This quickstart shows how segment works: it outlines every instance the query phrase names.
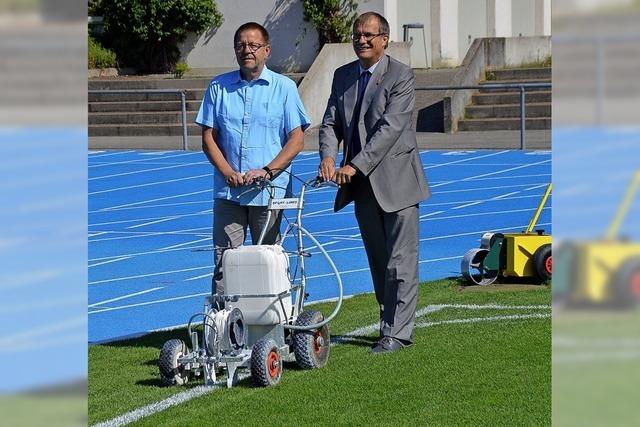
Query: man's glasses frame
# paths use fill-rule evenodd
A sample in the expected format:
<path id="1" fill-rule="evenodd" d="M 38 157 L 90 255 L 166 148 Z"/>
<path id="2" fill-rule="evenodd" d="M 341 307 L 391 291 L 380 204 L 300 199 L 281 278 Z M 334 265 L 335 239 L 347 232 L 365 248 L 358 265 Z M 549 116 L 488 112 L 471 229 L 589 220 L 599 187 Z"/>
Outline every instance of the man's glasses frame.
<path id="1" fill-rule="evenodd" d="M 248 47 L 250 52 L 254 53 L 263 47 L 268 46 L 268 44 L 252 43 L 237 43 L 233 45 L 235 52 L 240 52 L 244 51 L 245 47 Z"/>
<path id="2" fill-rule="evenodd" d="M 388 35 L 385 33 L 379 33 L 375 34 L 369 33 L 355 33 L 351 35 L 351 39 L 354 43 L 359 41 L 361 37 L 365 37 L 364 38 L 366 42 L 370 42 L 375 38 L 379 36 Z"/>

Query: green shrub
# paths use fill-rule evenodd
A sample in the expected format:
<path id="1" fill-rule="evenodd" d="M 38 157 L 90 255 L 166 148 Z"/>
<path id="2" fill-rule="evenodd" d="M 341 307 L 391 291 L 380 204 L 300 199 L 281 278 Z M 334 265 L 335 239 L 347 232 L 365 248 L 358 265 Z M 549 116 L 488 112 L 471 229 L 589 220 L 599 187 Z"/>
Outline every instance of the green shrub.
<path id="1" fill-rule="evenodd" d="M 191 70 L 191 69 L 187 63 L 183 61 L 179 61 L 175 64 L 174 69 L 174 76 L 177 80 L 183 77 L 185 73 L 186 73 Z"/>
<path id="2" fill-rule="evenodd" d="M 319 44 L 319 49 L 321 49 L 325 43 L 341 43 L 350 42 L 350 38 L 353 23 L 357 15 L 356 11 L 357 7 L 357 3 L 353 0 L 303 0 L 304 19 L 312 23 L 318 32 Z"/>
<path id="3" fill-rule="evenodd" d="M 173 69 L 180 56 L 178 45 L 184 41 L 189 33 L 199 34 L 211 27 L 219 27 L 224 19 L 218 11 L 214 0 L 109 0 L 100 3 L 104 21 L 105 41 L 115 50 L 122 65 L 130 66 L 146 72 L 167 72 Z"/>
<path id="4" fill-rule="evenodd" d="M 113 68 L 117 67 L 116 54 L 112 51 L 104 47 L 99 43 L 89 36 L 88 41 L 88 68 L 91 69 Z"/>

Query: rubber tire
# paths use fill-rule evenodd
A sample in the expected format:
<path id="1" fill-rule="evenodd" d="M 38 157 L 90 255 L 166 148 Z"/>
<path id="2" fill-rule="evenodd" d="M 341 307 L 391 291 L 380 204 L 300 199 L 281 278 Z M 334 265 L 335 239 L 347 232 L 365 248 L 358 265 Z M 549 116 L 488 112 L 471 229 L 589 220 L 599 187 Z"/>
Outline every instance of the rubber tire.
<path id="1" fill-rule="evenodd" d="M 306 331 L 301 331 L 295 330 L 293 333 L 293 348 L 296 361 L 299 366 L 304 369 L 316 369 L 325 366 L 329 358 L 330 346 L 330 335 L 328 325 L 325 325 L 319 329 Z M 325 319 L 319 311 L 309 310 L 301 313 L 296 320 L 295 325 L 300 326 L 307 326 L 319 323 Z M 317 338 L 322 337 L 322 344 L 317 346 Z"/>
<path id="2" fill-rule="evenodd" d="M 253 346 L 251 356 L 251 371 L 253 383 L 257 386 L 262 387 L 272 386 L 278 384 L 281 378 L 283 366 L 276 342 L 272 339 L 268 337 L 261 337 Z M 275 360 L 278 365 L 275 369 L 271 364 Z"/>
<path id="3" fill-rule="evenodd" d="M 547 265 L 552 263 L 552 249 L 551 244 L 544 244 L 535 251 L 534 256 L 534 268 L 537 278 L 543 282 L 552 279 L 552 273 L 551 268 L 548 268 Z"/>
<path id="4" fill-rule="evenodd" d="M 618 270 L 614 276 L 613 291 L 614 304 L 618 307 L 623 308 L 632 308 L 636 306 L 640 303 L 640 294 L 635 292 L 639 290 L 634 290 L 634 286 L 638 286 L 634 282 L 640 274 L 640 258 L 633 258 L 625 261 Z"/>
<path id="5" fill-rule="evenodd" d="M 163 385 L 167 386 L 178 385 L 182 385 L 188 382 L 188 374 L 183 371 L 178 363 L 177 359 L 182 356 L 188 354 L 188 349 L 186 345 L 182 340 L 177 339 L 173 339 L 164 343 L 164 344 L 161 350 L 158 362 L 160 374 L 160 378 Z"/>

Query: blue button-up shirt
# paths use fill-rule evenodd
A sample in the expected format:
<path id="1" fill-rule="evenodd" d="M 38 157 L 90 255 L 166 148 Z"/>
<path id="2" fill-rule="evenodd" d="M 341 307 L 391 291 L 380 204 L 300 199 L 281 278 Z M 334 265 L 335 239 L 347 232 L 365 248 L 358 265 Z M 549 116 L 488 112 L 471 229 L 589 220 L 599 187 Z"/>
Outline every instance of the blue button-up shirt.
<path id="1" fill-rule="evenodd" d="M 259 169 L 265 166 L 275 158 L 287 141 L 288 134 L 297 127 L 307 128 L 310 123 L 297 91 L 296 85 L 291 79 L 264 68 L 258 79 L 247 81 L 242 79 L 239 70 L 217 76 L 211 82 L 206 92 L 195 122 L 201 125 L 215 129 L 217 133 L 216 141 L 226 160 L 234 170 L 244 173 L 251 169 Z M 247 187 L 231 188 L 227 185 L 222 174 L 214 167 L 214 197 L 238 202 L 243 205 L 267 206 L 269 199 L 268 191 L 251 191 L 241 196 L 240 194 L 247 191 Z M 283 171 L 273 181 L 277 188 L 274 196 L 279 198 L 285 196 L 285 188 L 290 188 L 291 182 L 289 173 Z M 292 170 L 290 165 L 286 171 Z"/>

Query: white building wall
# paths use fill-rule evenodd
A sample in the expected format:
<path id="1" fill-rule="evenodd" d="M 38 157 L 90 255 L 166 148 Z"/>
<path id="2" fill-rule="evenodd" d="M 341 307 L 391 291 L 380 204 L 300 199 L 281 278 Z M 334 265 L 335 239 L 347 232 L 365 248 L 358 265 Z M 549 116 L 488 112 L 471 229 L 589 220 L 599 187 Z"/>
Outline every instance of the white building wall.
<path id="1" fill-rule="evenodd" d="M 523 36 L 544 35 L 535 33 L 536 0 L 512 0 L 512 33 L 514 37 Z"/>
<path id="2" fill-rule="evenodd" d="M 431 49 L 431 36 L 430 25 L 431 19 L 430 4 L 430 0 L 398 0 L 397 19 L 399 31 L 396 41 L 403 41 L 403 24 L 419 23 L 424 25 L 424 31 L 417 29 L 410 29 L 408 34 L 409 39 L 412 43 L 410 51 L 411 53 L 411 64 L 413 68 L 424 68 L 432 65 L 431 57 L 430 53 Z M 425 45 L 427 49 L 425 54 Z"/>
<path id="3" fill-rule="evenodd" d="M 487 0 L 459 0 L 458 16 L 459 22 L 458 30 L 459 32 L 458 39 L 459 59 L 463 59 L 468 49 L 476 38 L 488 37 L 487 24 Z"/>
<path id="4" fill-rule="evenodd" d="M 411 49 L 411 62 L 414 68 L 437 66 L 456 66 L 462 61 L 473 40 L 478 37 L 494 37 L 549 35 L 551 26 L 551 0 L 358 0 L 358 13 L 374 11 L 384 15 L 390 23 L 390 41 L 402 41 L 403 24 L 420 22 L 425 25 L 425 32 L 415 29 L 410 30 L 409 36 L 414 40 Z M 224 17 L 224 24 L 214 32 L 208 31 L 199 36 L 192 36 L 181 47 L 182 57 L 193 69 L 235 69 L 237 65 L 232 47 L 234 32 L 243 22 L 254 21 L 264 25 L 271 34 L 272 54 L 267 63 L 272 70 L 284 72 L 304 72 L 311 66 L 318 53 L 317 33 L 311 24 L 303 20 L 302 2 L 298 0 L 217 0 L 217 4 Z"/>

